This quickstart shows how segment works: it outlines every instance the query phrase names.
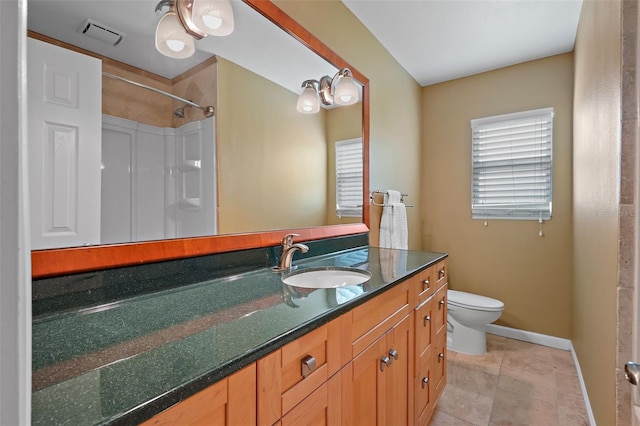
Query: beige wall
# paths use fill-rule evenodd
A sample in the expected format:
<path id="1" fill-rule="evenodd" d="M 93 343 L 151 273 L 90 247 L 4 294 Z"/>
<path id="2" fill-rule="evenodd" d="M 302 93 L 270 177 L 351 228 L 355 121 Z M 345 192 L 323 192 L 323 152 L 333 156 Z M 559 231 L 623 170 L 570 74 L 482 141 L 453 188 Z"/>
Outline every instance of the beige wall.
<path id="1" fill-rule="evenodd" d="M 120 81 L 106 77 L 102 77 L 102 112 L 114 116 L 123 118 L 158 127 L 172 127 L 172 100 L 166 96 Z M 171 93 L 172 89 L 171 82 L 165 79 L 153 79 L 145 76 L 138 72 L 133 72 L 114 65 L 108 62 L 103 62 L 103 71 L 129 79 Z"/>
<path id="2" fill-rule="evenodd" d="M 620 92 L 621 76 L 620 43 L 621 1 L 585 1 L 582 8 L 575 48 L 574 169 L 573 201 L 574 205 L 574 265 L 575 275 L 573 287 L 572 341 L 578 357 L 597 424 L 606 425 L 615 424 L 616 285 L 618 277 L 618 208 L 620 177 Z"/>
<path id="3" fill-rule="evenodd" d="M 422 176 L 423 204 L 423 249 L 449 253 L 449 281 L 451 288 L 493 297 L 505 302 L 505 309 L 497 324 L 566 338 L 570 337 L 570 289 L 572 276 L 571 177 L 571 136 L 573 69 L 572 54 L 563 54 L 424 88 Z M 552 219 L 543 225 L 544 237 L 538 237 L 539 225 L 536 221 L 489 220 L 487 227 L 482 220 L 472 220 L 470 207 L 471 119 L 544 107 L 554 107 L 554 125 L 553 212 Z"/>
<path id="4" fill-rule="evenodd" d="M 421 103 L 420 87 L 345 6 L 339 0 L 276 0 L 276 4 L 347 61 L 370 80 L 371 109 L 370 168 L 370 189 L 396 189 L 408 194 L 407 203 L 420 205 Z M 409 249 L 421 249 L 421 222 L 418 208 L 408 208 Z M 373 207 L 371 213 L 371 226 L 370 241 L 372 245 L 378 245 L 380 207 Z"/>
<path id="5" fill-rule="evenodd" d="M 215 106 L 217 98 L 217 60 L 214 57 L 177 77 L 172 80 L 172 93 L 183 98 L 196 103 L 204 107 L 211 106 Z M 183 118 L 176 117 L 172 112 L 184 105 L 181 101 L 173 100 L 171 115 L 173 122 L 173 127 L 179 127 L 190 122 L 201 120 L 205 117 L 202 110 L 194 107 L 184 109 L 185 117 Z"/>
<path id="6" fill-rule="evenodd" d="M 219 231 L 226 234 L 259 230 L 314 226 L 324 223 L 327 209 L 327 153 L 325 127 L 326 120 L 325 113 L 302 115 L 296 109 L 297 95 L 243 68 L 219 57 L 218 66 L 217 146 L 218 174 Z M 293 206 L 295 214 L 289 212 Z"/>

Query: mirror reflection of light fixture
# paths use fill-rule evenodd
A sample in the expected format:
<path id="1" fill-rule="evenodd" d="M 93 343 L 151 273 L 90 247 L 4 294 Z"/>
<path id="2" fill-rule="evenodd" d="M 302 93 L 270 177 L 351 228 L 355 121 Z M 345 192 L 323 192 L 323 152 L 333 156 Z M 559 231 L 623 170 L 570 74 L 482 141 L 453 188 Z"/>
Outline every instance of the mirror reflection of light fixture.
<path id="1" fill-rule="evenodd" d="M 156 13 L 161 14 L 164 7 L 168 6 L 169 10 L 160 20 L 156 29 L 156 48 L 164 55 L 175 58 L 185 58 L 191 56 L 195 51 L 194 39 L 199 40 L 209 34 L 219 36 L 229 35 L 234 29 L 234 22 L 233 11 L 230 0 L 161 0 L 156 7 Z"/>
<path id="2" fill-rule="evenodd" d="M 157 50 L 166 56 L 179 59 L 191 57 L 195 51 L 195 45 L 194 40 L 190 35 L 186 33 L 176 13 L 171 9 L 167 13 L 162 16 L 157 26 L 155 40 Z"/>
<path id="3" fill-rule="evenodd" d="M 316 80 L 307 80 L 302 83 L 303 90 L 298 100 L 297 106 L 297 110 L 304 113 L 315 113 L 319 112 L 319 108 L 320 102 L 318 91 L 318 86 L 319 82 Z"/>
<path id="4" fill-rule="evenodd" d="M 298 100 L 297 106 L 297 110 L 304 113 L 314 113 L 319 111 L 320 102 L 324 105 L 329 106 L 334 104 L 341 105 L 351 105 L 359 101 L 359 90 L 351 72 L 348 68 L 343 68 L 335 74 L 333 78 L 328 76 L 323 76 L 319 81 L 315 80 L 305 80 L 302 85 L 303 90 Z"/>
<path id="5" fill-rule="evenodd" d="M 217 36 L 225 36 L 231 34 L 234 29 L 234 22 L 233 11 L 230 0 L 193 0 L 192 18 L 196 26 L 205 33 Z"/>

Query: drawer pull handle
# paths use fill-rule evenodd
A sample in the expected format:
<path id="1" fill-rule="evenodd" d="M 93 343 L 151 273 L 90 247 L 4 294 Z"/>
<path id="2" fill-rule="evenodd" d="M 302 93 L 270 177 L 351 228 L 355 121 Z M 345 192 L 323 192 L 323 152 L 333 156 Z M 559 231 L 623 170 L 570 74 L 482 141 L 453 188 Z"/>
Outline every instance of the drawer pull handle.
<path id="1" fill-rule="evenodd" d="M 398 353 L 395 349 L 391 349 L 389 352 L 389 356 L 395 359 L 396 360 L 398 360 Z"/>
<path id="2" fill-rule="evenodd" d="M 429 315 L 428 315 L 424 317 L 424 326 L 426 327 L 431 320 L 431 316 Z"/>
<path id="3" fill-rule="evenodd" d="M 385 356 L 382 356 L 380 362 L 381 360 L 380 367 L 381 371 L 384 371 L 385 367 L 390 367 L 392 363 L 392 361 L 389 357 Z"/>
<path id="4" fill-rule="evenodd" d="M 317 363 L 314 357 L 310 355 L 306 355 L 301 361 L 301 373 L 304 378 L 308 377 L 312 372 L 316 370 L 317 366 Z"/>
<path id="5" fill-rule="evenodd" d="M 438 280 L 439 280 L 445 277 L 446 273 L 445 274 L 445 270 L 443 267 L 442 269 L 438 271 Z"/>
<path id="6" fill-rule="evenodd" d="M 438 354 L 438 361 L 439 363 L 443 361 L 444 359 L 444 352 L 443 354 L 442 352 Z"/>
<path id="7" fill-rule="evenodd" d="M 423 377 L 422 382 L 422 387 L 423 389 L 428 385 L 429 379 L 428 377 Z"/>
<path id="8" fill-rule="evenodd" d="M 430 288 L 430 280 L 428 279 L 424 280 L 423 281 L 423 290 L 426 290 Z"/>

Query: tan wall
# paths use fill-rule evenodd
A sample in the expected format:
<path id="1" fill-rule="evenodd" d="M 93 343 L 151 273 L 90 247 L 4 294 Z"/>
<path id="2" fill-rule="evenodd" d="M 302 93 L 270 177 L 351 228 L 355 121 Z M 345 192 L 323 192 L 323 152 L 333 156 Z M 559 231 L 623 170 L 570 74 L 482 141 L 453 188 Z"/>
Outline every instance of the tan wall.
<path id="1" fill-rule="evenodd" d="M 572 341 L 578 357 L 597 425 L 614 425 L 615 421 L 616 285 L 618 277 L 618 208 L 620 177 L 620 95 L 621 73 L 620 43 L 621 1 L 609 1 L 584 1 L 582 8 L 575 48 L 574 169 L 573 201 L 574 205 L 574 270 L 572 328 Z"/>
<path id="2" fill-rule="evenodd" d="M 102 81 L 103 86 L 102 109 L 103 113 L 118 117 L 123 118 L 158 127 L 172 127 L 172 98 L 129 84 L 103 76 Z M 167 92 L 171 93 L 171 85 L 169 79 L 164 82 L 146 77 L 140 73 L 129 71 L 104 61 L 103 71 L 129 79 L 133 81 L 151 86 Z"/>
<path id="3" fill-rule="evenodd" d="M 421 98 L 420 87 L 346 7 L 340 0 L 304 0 L 275 0 L 276 4 L 367 77 L 370 81 L 371 94 L 370 189 L 396 189 L 408 194 L 407 203 L 420 205 Z M 421 222 L 418 208 L 408 208 L 409 249 L 421 249 Z M 375 206 L 371 211 L 371 223 L 370 244 L 378 245 L 380 208 Z"/>
<path id="4" fill-rule="evenodd" d="M 172 80 L 172 93 L 183 98 L 196 103 L 204 107 L 211 106 L 215 106 L 217 98 L 217 60 L 213 58 L 180 75 Z M 185 103 L 175 100 L 173 102 L 171 114 L 173 121 L 173 127 L 179 127 L 190 122 L 201 120 L 205 117 L 202 110 L 194 107 L 185 108 L 185 118 L 178 118 L 173 113 L 177 108 L 182 107 Z"/>
<path id="5" fill-rule="evenodd" d="M 570 292 L 572 275 L 571 176 L 573 54 L 564 54 L 423 88 L 423 121 L 424 129 L 422 163 L 423 207 L 423 249 L 449 253 L 449 281 L 451 288 L 496 298 L 505 302 L 505 309 L 497 324 L 566 338 L 570 337 Z M 553 212 L 552 219 L 543 225 L 544 237 L 538 237 L 539 225 L 537 221 L 490 220 L 484 227 L 484 221 L 471 219 L 470 199 L 471 165 L 471 119 L 534 109 L 554 106 L 554 125 Z"/>
<path id="6" fill-rule="evenodd" d="M 297 96 L 259 76 L 219 57 L 218 68 L 218 87 L 217 134 L 219 229 L 220 233 L 234 233 L 258 230 L 316 226 L 324 223 L 327 209 L 327 153 L 325 127 L 325 113 L 303 115 L 296 110 Z"/>

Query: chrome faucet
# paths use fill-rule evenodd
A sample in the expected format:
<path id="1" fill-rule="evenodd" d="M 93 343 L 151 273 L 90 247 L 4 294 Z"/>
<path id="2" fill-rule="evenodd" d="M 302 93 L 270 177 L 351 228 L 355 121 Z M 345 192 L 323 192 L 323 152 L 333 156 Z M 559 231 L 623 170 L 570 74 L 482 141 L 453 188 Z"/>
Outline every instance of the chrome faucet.
<path id="1" fill-rule="evenodd" d="M 272 269 L 276 272 L 292 270 L 292 258 L 294 253 L 299 250 L 303 253 L 307 253 L 309 249 L 306 245 L 299 243 L 293 243 L 293 238 L 299 236 L 299 234 L 288 234 L 281 240 L 282 249 L 282 253 L 279 260 L 278 266 Z"/>

